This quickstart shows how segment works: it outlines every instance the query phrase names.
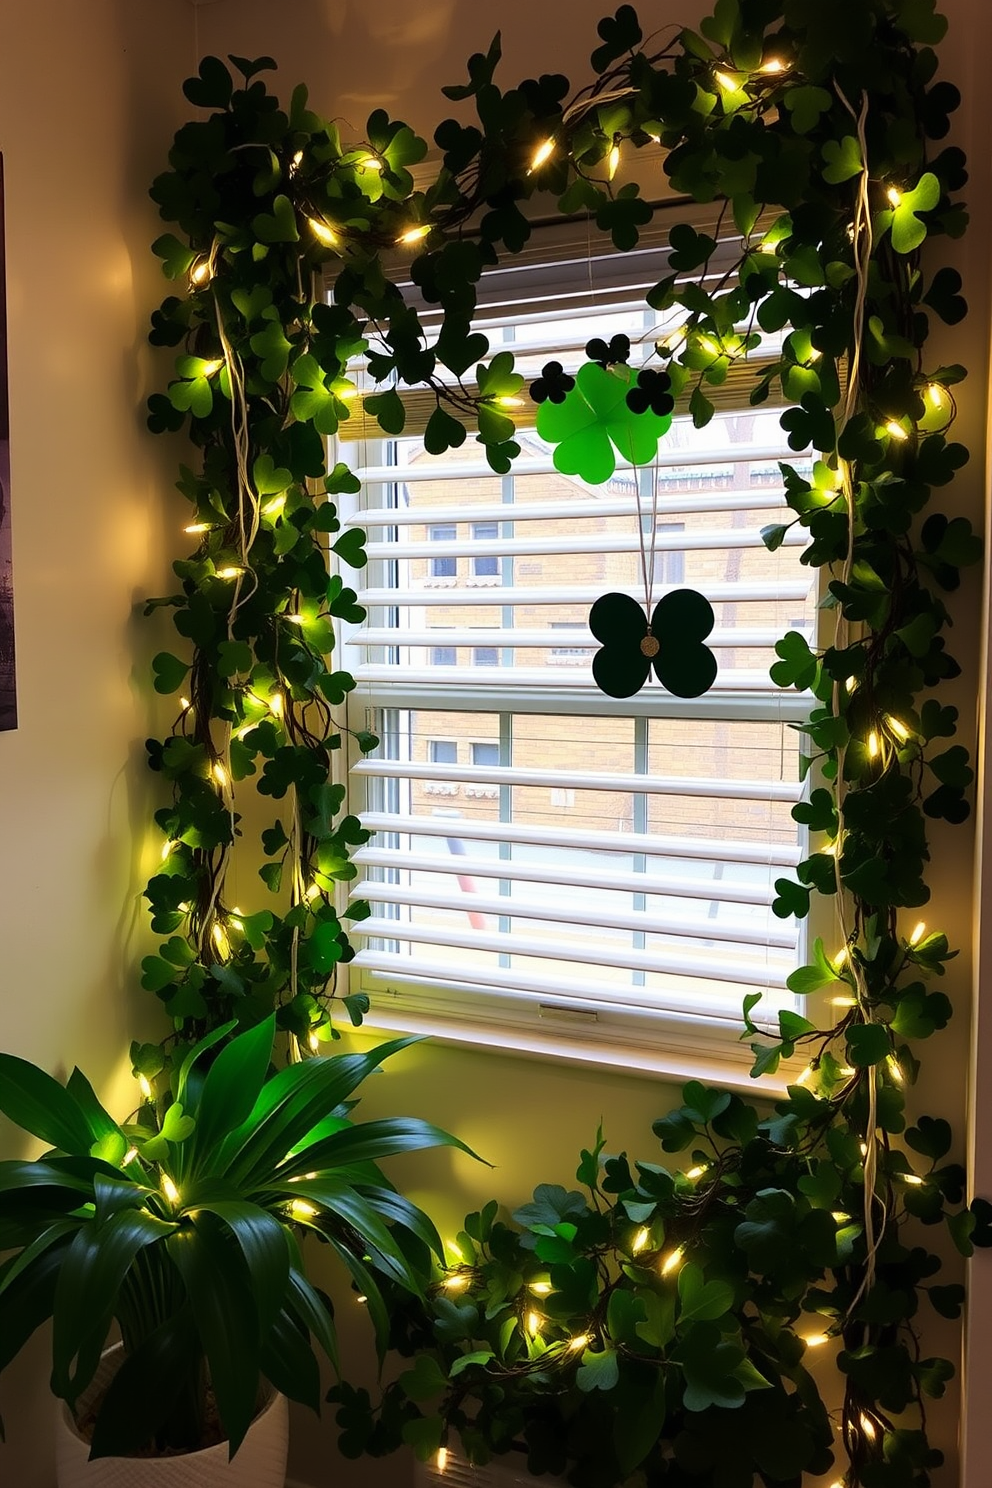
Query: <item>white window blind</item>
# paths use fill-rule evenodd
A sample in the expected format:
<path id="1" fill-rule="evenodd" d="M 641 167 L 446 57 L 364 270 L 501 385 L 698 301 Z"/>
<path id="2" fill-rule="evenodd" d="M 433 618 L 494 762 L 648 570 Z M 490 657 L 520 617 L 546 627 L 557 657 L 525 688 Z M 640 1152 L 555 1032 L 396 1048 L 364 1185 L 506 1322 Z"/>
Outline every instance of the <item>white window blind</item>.
<path id="1" fill-rule="evenodd" d="M 430 408 L 410 399 L 408 430 L 401 439 L 374 438 L 359 414 L 346 430 L 363 489 L 349 521 L 368 530 L 367 623 L 346 633 L 346 663 L 359 681 L 349 700 L 354 728 L 374 727 L 381 748 L 351 768 L 361 816 L 376 835 L 358 854 L 354 896 L 372 903 L 353 970 L 380 1020 L 425 1017 L 456 1030 L 567 1028 L 569 1039 L 623 1043 L 696 1041 L 700 1028 L 730 1043 L 739 1033 L 742 996 L 761 990 L 765 1015 L 796 1002 L 784 985 L 797 960 L 797 926 L 772 915 L 773 881 L 795 865 L 801 849 L 790 807 L 799 799 L 797 722 L 806 715 L 804 699 L 775 690 L 767 676 L 775 642 L 788 627 L 812 632 L 816 605 L 812 576 L 799 562 L 800 534 L 769 555 L 758 534 L 781 513 L 780 457 L 803 465 L 784 445 L 776 411 L 747 407 L 748 369 L 704 431 L 679 412 L 653 469 L 619 468 L 605 487 L 559 474 L 533 427 L 534 408 L 519 410 L 520 457 L 508 476 L 493 475 L 473 440 L 441 458 L 426 454 L 418 433 Z M 589 337 L 628 333 L 637 366 L 669 328 L 644 306 L 644 289 L 664 272 L 659 249 L 640 255 L 500 272 L 484 282 L 481 321 L 495 351 L 511 348 L 529 379 L 553 356 L 574 370 Z M 610 700 L 592 682 L 588 607 L 604 592 L 622 590 L 644 603 L 639 531 L 655 526 L 653 601 L 682 584 L 701 590 L 714 606 L 718 677 L 712 692 L 697 700 L 674 699 L 652 678 L 632 700 Z"/>

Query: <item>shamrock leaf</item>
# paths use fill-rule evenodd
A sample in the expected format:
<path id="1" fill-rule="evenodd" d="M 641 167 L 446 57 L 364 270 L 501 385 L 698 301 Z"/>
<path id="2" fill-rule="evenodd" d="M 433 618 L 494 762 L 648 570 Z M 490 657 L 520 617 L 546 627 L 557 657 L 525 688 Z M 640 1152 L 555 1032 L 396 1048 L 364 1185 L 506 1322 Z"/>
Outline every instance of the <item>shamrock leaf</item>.
<path id="1" fill-rule="evenodd" d="M 671 416 L 658 417 L 653 413 L 635 414 L 627 407 L 626 396 L 633 384 L 635 373 L 624 366 L 606 370 L 592 361 L 579 368 L 574 388 L 559 405 L 547 401 L 539 406 L 537 418 L 537 433 L 555 447 L 553 458 L 555 466 L 562 474 L 578 475 L 590 484 L 601 484 L 610 479 L 616 467 L 616 451 L 634 464 L 647 464 L 655 457 L 659 440 L 671 426 Z"/>
<path id="2" fill-rule="evenodd" d="M 612 337 L 608 345 L 603 338 L 592 338 L 587 344 L 585 350 L 587 358 L 600 366 L 605 370 L 609 365 L 626 364 L 630 355 L 630 340 L 624 333 L 618 333 Z"/>
<path id="3" fill-rule="evenodd" d="M 538 404 L 548 401 L 557 404 L 563 403 L 568 392 L 575 387 L 575 378 L 565 372 L 560 362 L 551 360 L 543 367 L 541 376 L 530 385 L 530 398 Z"/>
<path id="4" fill-rule="evenodd" d="M 170 279 L 182 278 L 189 270 L 196 258 L 196 253 L 172 234 L 166 234 L 154 240 L 151 251 L 163 260 L 163 273 Z"/>
<path id="5" fill-rule="evenodd" d="M 833 101 L 831 94 L 825 89 L 811 85 L 802 85 L 791 89 L 785 94 L 784 105 L 791 115 L 793 127 L 798 135 L 809 133 L 816 125 L 821 115 L 830 108 Z"/>
<path id="6" fill-rule="evenodd" d="M 260 243 L 269 244 L 298 241 L 299 237 L 294 208 L 290 198 L 284 195 L 278 195 L 273 202 L 273 213 L 260 213 L 252 220 L 252 228 L 256 237 Z"/>
<path id="7" fill-rule="evenodd" d="M 326 436 L 332 436 L 337 430 L 340 413 L 347 414 L 347 410 L 338 401 L 328 386 L 324 373 L 312 355 L 306 354 L 298 359 L 292 369 L 293 380 L 297 387 L 290 401 L 290 410 L 297 419 L 311 422 L 319 434 Z"/>
<path id="8" fill-rule="evenodd" d="M 843 137 L 840 141 L 829 140 L 824 143 L 822 150 L 824 162 L 823 179 L 830 184 L 840 184 L 858 174 L 862 169 L 863 164 L 859 145 L 856 137 L 848 135 Z"/>
<path id="9" fill-rule="evenodd" d="M 891 224 L 891 238 L 893 249 L 900 254 L 910 254 L 923 243 L 927 234 L 926 225 L 920 220 L 919 213 L 932 210 L 937 206 L 941 193 L 940 182 L 932 172 L 925 172 L 913 190 L 899 194 L 892 210 L 880 214 L 880 225 L 883 230 L 885 226 Z"/>
<path id="10" fill-rule="evenodd" d="M 626 396 L 627 407 L 634 413 L 639 414 L 650 411 L 660 418 L 672 413 L 675 405 L 671 391 L 672 383 L 671 377 L 667 373 L 646 367 L 637 374 L 637 386 L 631 389 Z"/>
<path id="11" fill-rule="evenodd" d="M 663 686 L 677 697 L 697 697 L 709 689 L 716 677 L 717 663 L 712 651 L 703 642 L 715 623 L 710 603 L 695 590 L 683 589 L 666 594 L 655 607 L 649 626 L 641 606 L 630 595 L 613 593 L 600 597 L 592 607 L 589 620 L 590 630 L 603 647 L 594 656 L 592 666 L 594 679 L 601 690 L 613 697 L 630 697 L 643 686 L 652 667 Z"/>
<path id="12" fill-rule="evenodd" d="M 161 652 L 154 657 L 152 663 L 154 675 L 154 689 L 161 694 L 170 694 L 178 689 L 190 669 L 189 665 L 183 662 L 172 654 L 167 652 Z"/>

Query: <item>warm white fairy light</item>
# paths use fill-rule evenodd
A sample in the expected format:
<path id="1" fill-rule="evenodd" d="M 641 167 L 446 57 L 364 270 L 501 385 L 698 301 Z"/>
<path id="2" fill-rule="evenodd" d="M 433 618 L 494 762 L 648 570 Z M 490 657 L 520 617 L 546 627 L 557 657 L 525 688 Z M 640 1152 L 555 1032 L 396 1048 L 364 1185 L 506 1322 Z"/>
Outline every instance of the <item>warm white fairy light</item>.
<path id="1" fill-rule="evenodd" d="M 905 1173 L 900 1175 L 905 1183 L 911 1186 L 921 1186 L 925 1183 L 923 1178 L 913 1173 Z"/>
<path id="2" fill-rule="evenodd" d="M 152 1099 L 153 1095 L 151 1084 L 144 1074 L 138 1074 L 137 1079 L 142 1096 L 147 1101 Z"/>
<path id="3" fill-rule="evenodd" d="M 702 1176 L 707 1170 L 707 1166 L 703 1164 L 696 1165 L 685 1172 L 685 1177 L 690 1180 L 695 1180 Z"/>
<path id="4" fill-rule="evenodd" d="M 781 58 L 773 57 L 764 62 L 760 67 L 759 71 L 764 74 L 778 74 L 785 71 L 785 65 Z"/>
<path id="5" fill-rule="evenodd" d="M 830 1341 L 830 1336 L 827 1332 L 803 1336 L 803 1341 L 808 1348 L 820 1347 L 826 1344 Z"/>
<path id="6" fill-rule="evenodd" d="M 815 1072 L 813 1064 L 808 1064 L 801 1072 L 796 1079 L 795 1083 L 800 1086 L 805 1086 L 811 1078 Z"/>
<path id="7" fill-rule="evenodd" d="M 903 1071 L 898 1061 L 894 1055 L 887 1056 L 887 1065 L 894 1081 L 900 1085 L 904 1084 L 905 1080 Z"/>
<path id="8" fill-rule="evenodd" d="M 612 181 L 615 176 L 620 163 L 621 153 L 619 144 L 614 143 L 608 155 L 607 167 L 608 179 Z"/>
<path id="9" fill-rule="evenodd" d="M 317 1215 L 318 1209 L 313 1205 L 302 1199 L 293 1199 L 289 1206 L 289 1211 L 292 1218 L 298 1221 L 303 1221 L 311 1218 Z"/>
<path id="10" fill-rule="evenodd" d="M 227 959 L 230 954 L 230 942 L 222 926 L 216 921 L 212 928 L 212 937 L 218 953 L 223 959 Z"/>
<path id="11" fill-rule="evenodd" d="M 261 511 L 263 515 L 274 517 L 280 515 L 284 508 L 286 501 L 286 497 L 285 493 L 280 493 L 262 506 Z"/>
<path id="12" fill-rule="evenodd" d="M 526 1325 L 527 1331 L 533 1338 L 540 1334 L 543 1320 L 540 1314 L 533 1310 L 527 1313 Z"/>
<path id="13" fill-rule="evenodd" d="M 304 158 L 304 151 L 301 149 L 296 151 L 290 163 L 290 174 L 294 174 L 302 163 Z"/>
<path id="14" fill-rule="evenodd" d="M 444 1445 L 438 1448 L 436 1456 L 436 1464 L 438 1472 L 442 1474 L 445 1472 L 448 1460 L 448 1449 Z"/>
<path id="15" fill-rule="evenodd" d="M 554 152 L 555 146 L 554 140 L 550 138 L 542 142 L 534 152 L 528 172 L 530 174 L 537 170 L 548 161 Z"/>
<path id="16" fill-rule="evenodd" d="M 315 217 L 309 217 L 308 225 L 316 238 L 323 246 L 333 248 L 337 246 L 339 241 L 337 236 L 325 222 Z"/>
<path id="17" fill-rule="evenodd" d="M 215 761 L 212 767 L 212 773 L 216 782 L 222 789 L 226 789 L 229 784 L 229 775 L 223 764 L 219 761 Z"/>
<path id="18" fill-rule="evenodd" d="M 893 208 L 898 207 L 902 200 L 902 194 L 895 186 L 889 186 L 886 191 L 886 197 Z"/>
<path id="19" fill-rule="evenodd" d="M 567 1345 L 568 1352 L 576 1352 L 587 1347 L 591 1340 L 590 1334 L 580 1334 L 570 1339 Z"/>
<path id="20" fill-rule="evenodd" d="M 736 91 L 738 86 L 734 78 L 725 72 L 718 70 L 714 72 L 715 81 L 726 91 L 731 92 Z"/>
<path id="21" fill-rule="evenodd" d="M 139 1154 L 137 1146 L 130 1146 L 122 1159 L 122 1166 L 128 1166 Z"/>
<path id="22" fill-rule="evenodd" d="M 848 959 L 849 954 L 848 947 L 845 945 L 841 947 L 833 958 L 832 965 L 835 971 L 837 971 L 844 966 Z"/>
<path id="23" fill-rule="evenodd" d="M 242 575 L 245 571 L 242 567 L 234 565 L 230 565 L 216 571 L 216 577 L 227 580 L 234 579 Z"/>
<path id="24" fill-rule="evenodd" d="M 518 397 L 509 395 L 503 395 L 496 398 L 496 402 L 498 406 L 507 408 L 516 407 L 520 407 L 524 405 L 524 400 Z"/>
<path id="25" fill-rule="evenodd" d="M 633 1239 L 631 1247 L 632 1253 L 637 1254 L 646 1247 L 650 1239 L 650 1231 L 645 1227 L 641 1227 L 637 1232 Z"/>
<path id="26" fill-rule="evenodd" d="M 911 947 L 915 947 L 923 938 L 926 933 L 926 923 L 922 921 L 917 923 L 908 939 L 908 943 Z"/>
<path id="27" fill-rule="evenodd" d="M 210 524 L 203 522 L 194 522 L 186 525 L 183 530 L 187 534 L 192 535 L 201 534 L 210 530 Z"/>
<path id="28" fill-rule="evenodd" d="M 368 154 L 361 158 L 357 163 L 359 168 L 363 171 L 378 174 L 384 169 L 381 161 L 376 155 Z"/>
<path id="29" fill-rule="evenodd" d="M 184 711 L 188 711 L 192 706 L 191 700 L 183 694 L 180 698 L 180 706 Z"/>
<path id="30" fill-rule="evenodd" d="M 536 1295 L 543 1296 L 550 1294 L 552 1287 L 549 1281 L 536 1281 L 529 1284 L 529 1290 Z"/>
<path id="31" fill-rule="evenodd" d="M 284 708 L 284 702 L 283 695 L 279 692 L 274 692 L 269 699 L 268 705 L 271 712 L 275 717 L 279 718 L 283 716 Z"/>
<path id="32" fill-rule="evenodd" d="M 902 743 L 907 742 L 911 736 L 911 732 L 903 722 L 899 719 L 888 713 L 885 717 L 886 725 L 896 738 Z"/>
<path id="33" fill-rule="evenodd" d="M 830 1005 L 840 1008 L 852 1007 L 856 1005 L 856 999 L 850 996 L 835 996 L 830 998 Z"/>
<path id="34" fill-rule="evenodd" d="M 161 1180 L 162 1191 L 169 1202 L 174 1205 L 180 1201 L 180 1193 L 172 1178 L 168 1174 L 163 1173 Z"/>
<path id="35" fill-rule="evenodd" d="M 877 759 L 880 751 L 880 742 L 878 732 L 873 729 L 869 734 L 867 740 L 867 747 L 869 758 L 873 760 Z"/>
<path id="36" fill-rule="evenodd" d="M 224 358 L 217 358 L 205 362 L 202 368 L 201 375 L 205 378 L 209 378 L 215 375 L 224 365 Z"/>
<path id="37" fill-rule="evenodd" d="M 213 278 L 213 271 L 209 259 L 202 258 L 191 267 L 189 278 L 193 285 L 197 287 L 203 287 Z"/>
<path id="38" fill-rule="evenodd" d="M 431 224 L 419 224 L 409 229 L 399 236 L 396 240 L 397 245 L 409 245 L 422 240 L 431 232 Z"/>
<path id="39" fill-rule="evenodd" d="M 320 1046 L 320 1040 L 315 1032 L 310 1032 L 308 1039 L 308 1043 L 311 1050 L 315 1054 L 319 1052 Z"/>
<path id="40" fill-rule="evenodd" d="M 897 420 L 893 419 L 886 422 L 884 429 L 890 436 L 898 442 L 905 442 L 909 437 L 908 433 Z"/>
<path id="41" fill-rule="evenodd" d="M 859 1422 L 861 1429 L 868 1440 L 873 1441 L 877 1438 L 877 1429 L 874 1422 L 866 1414 L 862 1413 Z"/>
<path id="42" fill-rule="evenodd" d="M 456 1273 L 445 1278 L 442 1284 L 446 1290 L 453 1291 L 462 1290 L 468 1286 L 470 1278 L 466 1275 L 462 1273 Z"/>
<path id="43" fill-rule="evenodd" d="M 661 1262 L 660 1271 L 662 1276 L 667 1276 L 680 1267 L 684 1258 L 684 1246 L 678 1246 Z"/>

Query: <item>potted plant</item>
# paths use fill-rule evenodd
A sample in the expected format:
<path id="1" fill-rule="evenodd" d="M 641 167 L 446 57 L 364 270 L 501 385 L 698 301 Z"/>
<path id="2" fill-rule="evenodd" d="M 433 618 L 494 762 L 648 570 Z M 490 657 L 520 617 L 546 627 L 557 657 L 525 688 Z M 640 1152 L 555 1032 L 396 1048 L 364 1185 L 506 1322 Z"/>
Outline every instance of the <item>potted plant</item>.
<path id="1" fill-rule="evenodd" d="M 419 1120 L 398 1117 L 355 1124 L 348 1114 L 362 1079 L 410 1039 L 394 1040 L 365 1053 L 338 1054 L 272 1068 L 275 1017 L 229 1039 L 231 1026 L 218 1028 L 189 1050 L 176 1071 L 169 1103 L 146 1100 L 135 1123 L 120 1125 L 105 1111 L 85 1077 L 75 1069 L 65 1086 L 25 1060 L 0 1054 L 0 1111 L 51 1148 L 39 1160 L 0 1162 L 0 1248 L 11 1252 L 0 1270 L 0 1369 L 11 1360 L 40 1323 L 52 1318 L 52 1388 L 71 1411 L 93 1380 L 114 1321 L 119 1325 L 123 1358 L 93 1416 L 91 1457 L 196 1450 L 202 1441 L 209 1389 L 232 1458 L 246 1436 L 264 1385 L 319 1409 L 318 1350 L 337 1363 L 331 1304 L 308 1279 L 300 1241 L 309 1233 L 337 1253 L 364 1295 L 381 1346 L 388 1331 L 380 1280 L 420 1293 L 426 1255 L 442 1251 L 433 1223 L 386 1180 L 375 1162 L 394 1153 L 442 1144 L 465 1148 L 455 1138 Z"/>
<path id="2" fill-rule="evenodd" d="M 409 1362 L 377 1402 L 345 1382 L 332 1388 L 344 1455 L 385 1454 L 406 1443 L 424 1459 L 458 1449 L 475 1465 L 514 1451 L 531 1472 L 561 1475 L 578 1488 L 613 1488 L 626 1483 L 702 1488 L 797 1487 L 807 1474 L 872 1488 L 920 1488 L 941 1457 L 925 1440 L 926 1398 L 942 1395 L 954 1368 L 948 1360 L 923 1357 L 914 1316 L 922 1293 L 944 1317 L 959 1316 L 964 1287 L 932 1284 L 939 1259 L 904 1234 L 907 1220 L 945 1221 L 962 1250 L 992 1242 L 991 1209 L 981 1201 L 962 1209 L 962 1169 L 944 1160 L 949 1133 L 927 1116 L 905 1134 L 919 1171 L 895 1148 L 879 1152 L 878 1186 L 900 1188 L 907 1197 L 866 1247 L 863 1180 L 856 1127 L 838 1121 L 822 1078 L 816 1091 L 795 1084 L 773 1110 L 761 1110 L 738 1096 L 690 1081 L 681 1107 L 653 1123 L 665 1152 L 692 1151 L 684 1169 L 605 1153 L 601 1134 L 577 1167 L 581 1190 L 543 1183 L 509 1223 L 498 1218 L 496 1200 L 467 1217 L 454 1257 L 436 1277 L 427 1300 L 395 1298 L 392 1343 Z M 831 1355 L 847 1390 L 835 1423 L 820 1391 L 814 1359 Z M 843 1477 L 834 1425 L 839 1426 L 855 1476 Z"/>

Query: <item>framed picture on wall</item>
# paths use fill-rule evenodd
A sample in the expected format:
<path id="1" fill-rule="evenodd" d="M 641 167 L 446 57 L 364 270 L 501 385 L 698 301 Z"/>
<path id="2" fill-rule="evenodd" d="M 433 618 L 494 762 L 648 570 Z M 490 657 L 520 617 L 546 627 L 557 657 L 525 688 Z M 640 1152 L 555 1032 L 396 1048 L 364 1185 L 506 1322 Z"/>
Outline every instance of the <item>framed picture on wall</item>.
<path id="1" fill-rule="evenodd" d="M 9 421 L 6 297 L 3 192 L 3 158 L 0 154 L 0 731 L 15 729 L 17 724 L 15 671 L 10 489 Z"/>

